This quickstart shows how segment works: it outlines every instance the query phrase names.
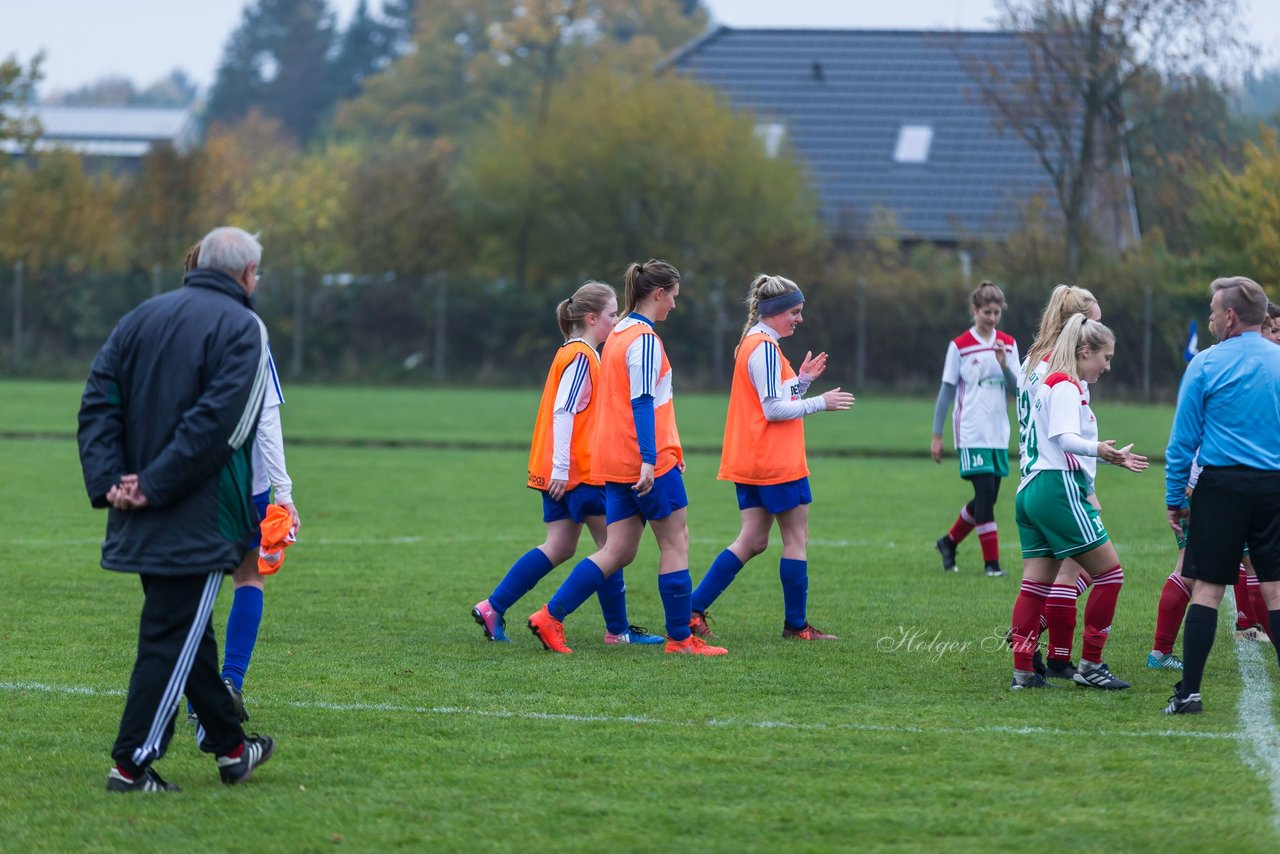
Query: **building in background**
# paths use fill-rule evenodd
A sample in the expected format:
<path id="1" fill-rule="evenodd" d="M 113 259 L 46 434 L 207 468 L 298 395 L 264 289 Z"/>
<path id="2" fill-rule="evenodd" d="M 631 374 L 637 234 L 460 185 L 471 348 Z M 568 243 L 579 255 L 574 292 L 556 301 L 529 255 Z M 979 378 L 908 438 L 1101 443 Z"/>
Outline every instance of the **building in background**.
<path id="1" fill-rule="evenodd" d="M 51 105 L 36 105 L 23 108 L 26 114 L 38 122 L 42 132 L 31 148 L 37 152 L 61 147 L 81 154 L 92 167 L 130 172 L 155 146 L 168 145 L 181 152 L 196 146 L 200 139 L 199 125 L 192 109 L 183 107 L 119 107 Z M 26 153 L 26 147 L 14 140 L 2 140 L 0 152 L 21 157 Z"/>
<path id="2" fill-rule="evenodd" d="M 991 63 L 1003 76 L 1003 85 L 1014 86 L 1029 73 L 1023 41 L 1013 32 L 739 29 L 719 27 L 678 50 L 663 65 L 723 91 L 732 105 L 755 114 L 757 135 L 772 154 L 789 145 L 808 166 L 821 201 L 822 216 L 834 236 L 860 237 L 873 227 L 878 209 L 892 214 L 900 240 L 959 246 L 976 240 L 1001 240 L 1024 224 L 1030 200 L 1041 195 L 1047 216 L 1057 215 L 1050 178 L 1034 150 L 1012 131 L 1002 130 L 975 84 L 974 63 Z M 1096 234 L 1121 250 L 1140 239 L 1120 125 L 1109 135 L 1117 149 L 1113 179 L 1090 203 L 1089 219 Z"/>

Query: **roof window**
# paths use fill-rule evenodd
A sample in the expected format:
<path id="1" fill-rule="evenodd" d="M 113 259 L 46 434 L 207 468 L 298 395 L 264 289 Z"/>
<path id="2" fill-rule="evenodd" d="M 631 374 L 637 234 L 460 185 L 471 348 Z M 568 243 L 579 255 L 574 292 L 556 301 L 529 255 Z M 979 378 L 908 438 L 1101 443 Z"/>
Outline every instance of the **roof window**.
<path id="1" fill-rule="evenodd" d="M 896 163 L 913 164 L 920 164 L 928 162 L 933 134 L 933 128 L 929 125 L 903 124 L 900 129 L 893 158 Z"/>
<path id="2" fill-rule="evenodd" d="M 786 126 L 781 123 L 759 123 L 755 126 L 754 133 L 756 138 L 760 140 L 768 157 L 772 159 L 778 156 L 782 143 L 786 136 Z"/>

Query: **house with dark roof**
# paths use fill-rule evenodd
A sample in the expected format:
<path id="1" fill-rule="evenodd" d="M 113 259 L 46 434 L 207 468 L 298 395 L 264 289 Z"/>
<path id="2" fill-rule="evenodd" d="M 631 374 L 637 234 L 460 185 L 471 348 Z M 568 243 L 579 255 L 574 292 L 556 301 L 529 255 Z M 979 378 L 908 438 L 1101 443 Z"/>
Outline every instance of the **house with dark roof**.
<path id="1" fill-rule="evenodd" d="M 893 213 L 901 240 L 957 245 L 973 240 L 1000 239 L 1019 227 L 1028 201 L 1040 194 L 1050 215 L 1056 211 L 1050 178 L 1031 147 L 1011 130 L 1002 129 L 975 84 L 973 57 L 999 64 L 1008 86 L 1029 73 L 1023 41 L 1013 32 L 736 29 L 721 26 L 680 49 L 663 63 L 665 67 L 720 89 L 733 107 L 755 114 L 757 134 L 771 154 L 788 144 L 807 165 L 821 202 L 822 217 L 833 232 L 857 236 L 870 227 L 878 209 Z M 1138 240 L 1136 212 L 1128 182 L 1118 173 L 1113 189 L 1091 204 L 1090 219 L 1119 249 Z"/>

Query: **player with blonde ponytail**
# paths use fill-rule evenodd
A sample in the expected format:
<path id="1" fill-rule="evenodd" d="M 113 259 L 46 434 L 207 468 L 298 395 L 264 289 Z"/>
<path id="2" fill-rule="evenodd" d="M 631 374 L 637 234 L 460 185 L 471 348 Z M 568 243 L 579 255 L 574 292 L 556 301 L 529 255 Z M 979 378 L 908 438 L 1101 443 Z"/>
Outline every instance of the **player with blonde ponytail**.
<path id="1" fill-rule="evenodd" d="M 771 528 L 776 520 L 784 544 L 779 571 L 784 601 L 783 638 L 806 640 L 835 640 L 836 636 L 819 631 L 807 620 L 807 520 L 811 498 L 802 419 L 813 412 L 848 410 L 855 398 L 837 387 L 811 399 L 803 397 L 812 382 L 826 370 L 827 353 L 807 353 L 798 375 L 779 348 L 779 339 L 791 336 L 803 321 L 804 295 L 795 283 L 783 277 L 761 274 L 750 284 L 747 321 L 737 348 L 719 478 L 735 483 L 742 526 L 736 539 L 719 554 L 693 594 L 691 630 L 699 636 L 713 637 L 706 619 L 706 611 L 732 582 L 744 564 L 767 549 Z"/>
<path id="2" fill-rule="evenodd" d="M 1124 574 L 1096 507 L 1088 499 L 1098 459 L 1137 473 L 1147 468 L 1147 458 L 1132 452 L 1132 445 L 1116 449 L 1114 440 L 1100 441 L 1096 420 L 1081 385 L 1095 383 L 1109 369 L 1115 346 L 1114 334 L 1105 326 L 1078 313 L 1069 319 L 1054 345 L 1045 377 L 1031 406 L 1016 504 L 1016 517 L 1022 546 L 1023 578 L 1011 619 L 1014 665 L 1013 690 L 1046 686 L 1046 681 L 1033 668 L 1041 615 L 1063 561 L 1070 557 L 1092 575 L 1098 585 L 1092 595 L 1100 597 L 1099 624 L 1105 627 L 1096 637 L 1087 636 L 1079 667 L 1073 675 L 1075 683 L 1111 691 L 1128 688 L 1130 684 L 1113 676 L 1101 658 Z"/>

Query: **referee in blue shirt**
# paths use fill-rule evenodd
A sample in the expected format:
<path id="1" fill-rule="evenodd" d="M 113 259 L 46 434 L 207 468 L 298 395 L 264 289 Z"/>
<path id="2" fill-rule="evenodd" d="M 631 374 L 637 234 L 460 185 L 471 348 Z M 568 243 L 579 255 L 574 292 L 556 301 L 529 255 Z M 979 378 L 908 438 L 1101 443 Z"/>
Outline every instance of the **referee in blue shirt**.
<path id="1" fill-rule="evenodd" d="M 1257 283 L 1246 277 L 1219 278 L 1211 284 L 1210 328 L 1221 343 L 1198 354 L 1189 365 L 1181 384 L 1172 432 L 1166 454 L 1166 502 L 1169 524 L 1179 536 L 1189 523 L 1188 560 L 1182 574 L 1196 580 L 1183 628 L 1184 674 L 1164 712 L 1168 714 L 1195 714 L 1203 710 L 1199 688 L 1216 629 L 1217 609 L 1227 585 L 1234 583 L 1244 547 L 1247 543 L 1269 612 L 1270 634 L 1280 638 L 1280 347 L 1262 337 L 1259 330 L 1267 309 L 1267 296 Z M 1190 513 L 1185 497 L 1191 462 L 1198 449 L 1203 470 L 1195 491 L 1194 514 Z"/>

